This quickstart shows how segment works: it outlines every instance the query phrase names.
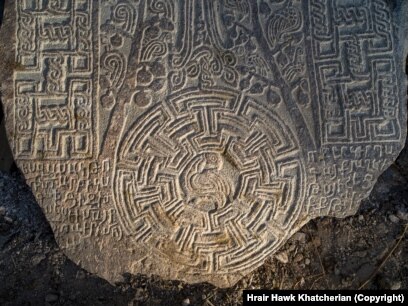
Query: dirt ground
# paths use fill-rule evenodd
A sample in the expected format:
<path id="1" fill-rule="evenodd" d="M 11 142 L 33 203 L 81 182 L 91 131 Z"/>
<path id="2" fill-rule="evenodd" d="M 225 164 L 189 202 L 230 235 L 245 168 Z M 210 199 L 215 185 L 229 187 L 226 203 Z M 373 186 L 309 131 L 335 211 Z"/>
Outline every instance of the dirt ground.
<path id="1" fill-rule="evenodd" d="M 210 305 L 239 305 L 242 297 L 242 289 L 354 289 L 358 288 L 379 289 L 408 289 L 408 244 L 406 238 L 408 218 L 408 148 L 406 147 L 395 164 L 381 176 L 370 197 L 362 203 L 357 215 L 343 219 L 321 218 L 312 221 L 286 243 L 279 253 L 272 257 L 262 266 L 242 280 L 232 288 L 220 289 L 205 283 L 191 285 L 177 281 L 165 281 L 157 277 L 148 277 L 141 275 L 126 275 L 123 281 L 114 286 L 102 279 L 88 273 L 69 260 L 58 247 L 51 231 L 29 188 L 25 185 L 23 177 L 15 167 L 9 174 L 0 171 L 0 305 L 7 305 Z"/>
<path id="2" fill-rule="evenodd" d="M 165 281 L 158 277 L 148 277 L 141 275 L 125 275 L 123 281 L 114 285 L 82 269 L 67 258 L 58 247 L 48 224 L 21 174 L 15 166 L 9 172 L 0 171 L 0 305 L 202 305 L 213 306 L 242 304 L 242 289 L 408 289 L 408 245 L 407 241 L 408 215 L 408 145 L 396 162 L 380 177 L 370 197 L 363 202 L 358 213 L 354 216 L 343 219 L 319 218 L 312 221 L 305 226 L 286 243 L 283 248 L 262 266 L 244 278 L 233 287 L 226 289 L 220 289 L 206 283 L 191 285 L 177 281 Z"/>
<path id="3" fill-rule="evenodd" d="M 408 244 L 406 239 L 408 223 L 408 145 L 398 159 L 379 179 L 370 197 L 363 202 L 358 213 L 354 216 L 343 219 L 321 218 L 313 220 L 292 237 L 280 251 L 254 272 L 244 278 L 232 288 L 220 289 L 205 283 L 191 285 L 177 281 L 165 281 L 158 277 L 148 277 L 141 275 L 125 275 L 123 281 L 114 285 L 81 269 L 64 255 L 55 242 L 52 231 L 18 169 L 14 166 L 9 173 L 0 172 L 0 305 L 209 305 L 240 305 L 243 289 L 355 289 L 359 288 L 376 289 L 408 289 Z"/>

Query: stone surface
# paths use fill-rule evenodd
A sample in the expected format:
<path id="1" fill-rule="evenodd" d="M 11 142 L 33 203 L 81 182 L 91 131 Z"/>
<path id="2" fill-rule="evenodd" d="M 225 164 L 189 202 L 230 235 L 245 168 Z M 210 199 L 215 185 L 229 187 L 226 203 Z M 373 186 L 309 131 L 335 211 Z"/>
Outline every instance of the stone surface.
<path id="1" fill-rule="evenodd" d="M 406 137 L 406 80 L 404 71 L 407 4 L 402 1 L 346 1 L 324 0 L 302 1 L 184 1 L 180 0 L 116 1 L 71 1 L 19 0 L 7 2 L 0 40 L 0 77 L 7 131 L 15 159 L 50 223 L 59 244 L 68 256 L 85 268 L 111 281 L 118 280 L 124 272 L 151 274 L 192 282 L 207 281 L 219 286 L 229 286 L 260 265 L 306 222 L 318 216 L 344 217 L 355 213 L 361 200 L 368 196 L 378 177 L 399 154 Z"/>

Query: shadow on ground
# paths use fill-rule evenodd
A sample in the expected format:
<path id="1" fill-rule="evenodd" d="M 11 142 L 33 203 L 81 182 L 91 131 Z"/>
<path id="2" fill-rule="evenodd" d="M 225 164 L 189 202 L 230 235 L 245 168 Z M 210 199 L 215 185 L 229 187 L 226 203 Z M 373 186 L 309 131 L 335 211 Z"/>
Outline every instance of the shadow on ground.
<path id="1" fill-rule="evenodd" d="M 370 197 L 362 203 L 357 215 L 343 219 L 319 218 L 306 225 L 285 244 L 278 254 L 266 261 L 264 265 L 243 279 L 232 288 L 220 289 L 208 284 L 191 285 L 176 281 L 165 281 L 157 277 L 127 275 L 122 282 L 115 285 L 88 273 L 69 260 L 57 246 L 51 230 L 31 192 L 17 168 L 13 167 L 9 173 L 0 171 L 0 305 L 7 305 L 209 305 L 240 305 L 243 289 L 356 289 L 362 287 L 372 289 L 408 289 L 408 244 L 405 238 L 408 220 L 408 150 L 407 145 L 398 159 L 379 179 Z M 2 4 L 0 0 L 0 24 Z"/>
<path id="2" fill-rule="evenodd" d="M 255 271 L 242 280 L 232 288 L 220 289 L 208 284 L 191 285 L 176 281 L 164 281 L 158 277 L 134 276 L 125 276 L 123 282 L 113 285 L 83 270 L 68 259 L 58 247 L 51 231 L 29 188 L 25 184 L 22 176 L 17 170 L 10 174 L 0 173 L 0 305 L 35 305 L 40 304 L 69 305 L 240 305 L 242 289 L 264 288 L 277 289 L 356 289 L 365 284 L 364 288 L 377 289 L 408 289 L 408 244 L 406 239 L 400 239 L 408 221 L 408 149 L 405 148 L 397 162 L 381 176 L 370 197 L 364 201 L 357 215 L 343 219 L 319 218 L 306 225 L 286 243 L 280 252 Z"/>

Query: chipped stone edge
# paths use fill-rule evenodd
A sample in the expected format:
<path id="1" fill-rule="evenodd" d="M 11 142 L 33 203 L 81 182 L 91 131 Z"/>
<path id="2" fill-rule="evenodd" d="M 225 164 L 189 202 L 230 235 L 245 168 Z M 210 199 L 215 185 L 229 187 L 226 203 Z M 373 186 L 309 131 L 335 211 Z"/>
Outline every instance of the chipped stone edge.
<path id="1" fill-rule="evenodd" d="M 16 40 L 15 35 L 9 35 L 16 32 L 16 22 L 15 1 L 6 1 L 4 9 L 3 21 L 0 27 L 0 41 L 5 43 L 0 44 L 0 93 L 2 101 L 6 125 L 7 136 L 14 155 L 15 149 L 13 134 L 14 118 L 7 118 L 13 105 L 13 81 L 14 67 L 16 66 L 15 57 Z M 102 252 L 95 242 L 88 241 L 82 245 L 82 249 L 90 249 L 94 251 L 91 255 L 78 260 L 74 250 L 64 250 L 65 254 L 77 264 L 91 272 L 97 274 L 106 279 L 113 284 L 118 281 L 122 281 L 123 277 L 117 273 L 112 273 L 106 268 L 112 265 L 117 265 L 117 271 L 124 273 L 129 269 L 129 265 L 122 260 L 124 251 L 116 249 L 115 243 L 110 244 L 113 250 L 113 253 Z M 398 48 L 396 48 L 397 76 L 400 91 L 399 93 L 401 98 L 406 98 L 401 103 L 401 107 L 407 108 L 407 88 L 408 82 L 405 67 L 408 54 L 408 21 L 406 17 L 408 13 L 408 1 L 399 0 L 393 11 L 393 20 L 403 21 L 403 24 L 393 24 L 397 27 L 394 34 L 395 39 L 398 43 Z M 212 278 L 207 276 L 199 277 L 192 275 L 179 275 L 185 281 L 191 283 L 209 282 L 216 286 L 223 288 L 230 287 L 234 285 L 246 275 L 257 270 L 255 269 L 247 269 L 239 273 L 231 274 L 224 279 L 217 277 Z M 287 235 L 288 239 L 313 218 L 303 212 L 297 222 L 297 226 Z M 403 123 L 401 127 L 401 135 L 404 140 L 401 143 L 399 150 L 401 152 L 406 141 L 407 133 L 407 125 L 403 124 L 407 121 L 407 112 L 399 115 Z M 347 217 L 356 213 L 361 203 L 355 203 L 355 211 L 339 218 Z M 175 279 L 168 274 L 161 277 L 163 279 Z M 387 167 L 389 167 L 397 158 L 397 154 L 394 159 L 389 161 Z M 371 193 L 374 184 L 371 189 L 367 194 L 365 198 Z M 285 244 L 287 240 L 281 242 L 280 247 Z M 91 264 L 99 261 L 100 265 Z M 381 174 L 377 173 L 376 181 Z M 402 62 L 404 65 L 397 65 Z"/>

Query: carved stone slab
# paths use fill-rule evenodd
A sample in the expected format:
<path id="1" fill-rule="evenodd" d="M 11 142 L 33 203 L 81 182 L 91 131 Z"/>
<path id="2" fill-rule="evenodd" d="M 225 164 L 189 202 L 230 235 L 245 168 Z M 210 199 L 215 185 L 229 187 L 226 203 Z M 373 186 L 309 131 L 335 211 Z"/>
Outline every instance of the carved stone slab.
<path id="1" fill-rule="evenodd" d="M 125 272 L 150 274 L 193 282 L 206 281 L 222 287 L 229 286 L 259 266 L 308 220 L 320 216 L 344 217 L 355 213 L 361 200 L 368 196 L 377 178 L 397 157 L 406 139 L 406 81 L 404 71 L 407 1 L 363 0 L 133 0 L 18 0 L 7 2 L 4 24 L 1 30 L 1 79 L 8 134 L 14 156 L 52 227 L 59 244 L 70 258 L 85 268 L 115 282 Z"/>

